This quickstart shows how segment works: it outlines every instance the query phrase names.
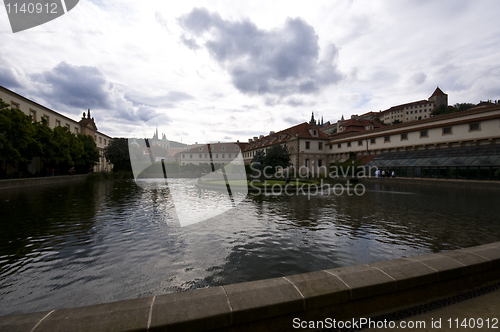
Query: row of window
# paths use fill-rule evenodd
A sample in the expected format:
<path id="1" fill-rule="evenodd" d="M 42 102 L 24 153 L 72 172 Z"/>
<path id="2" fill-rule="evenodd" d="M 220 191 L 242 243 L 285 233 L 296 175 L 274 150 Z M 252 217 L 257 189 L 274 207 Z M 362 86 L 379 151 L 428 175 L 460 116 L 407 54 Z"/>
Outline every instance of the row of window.
<path id="1" fill-rule="evenodd" d="M 210 148 L 210 151 L 214 151 L 215 149 L 214 145 L 213 147 L 212 145 Z M 199 151 L 202 152 L 200 151 L 204 151 L 205 148 L 203 147 L 199 147 Z M 222 146 L 222 151 L 226 151 L 227 149 L 228 148 L 224 146 L 223 148 Z M 236 146 L 234 150 L 237 151 L 239 151 L 239 146 Z"/>
<path id="2" fill-rule="evenodd" d="M 470 124 L 469 125 L 469 132 L 476 131 L 480 131 L 480 124 L 478 123 L 472 123 Z M 443 127 L 442 130 L 442 135 L 451 135 L 452 133 L 452 127 L 450 126 L 448 127 Z M 420 138 L 425 138 L 429 137 L 428 134 L 428 130 L 421 130 L 419 134 L 420 134 Z M 403 133 L 399 136 L 401 140 L 408 140 L 408 133 Z M 384 136 L 384 143 L 392 142 L 391 141 L 391 135 L 387 135 L 389 136 Z M 376 138 L 371 138 L 370 140 L 370 144 L 376 144 Z M 358 146 L 362 146 L 364 140 L 358 140 Z M 342 143 L 338 143 L 336 147 L 340 148 L 342 147 Z M 351 147 L 352 142 L 347 142 L 347 147 Z"/>
<path id="3" fill-rule="evenodd" d="M 427 112 L 427 109 L 423 109 L 425 110 L 420 110 L 419 112 L 416 110 L 415 109 L 415 114 L 418 113 L 422 113 L 422 111 L 425 112 Z M 413 111 L 409 111 L 411 113 L 408 113 L 408 110 L 406 113 L 407 114 L 413 114 Z"/>
<path id="4" fill-rule="evenodd" d="M 31 115 L 33 121 L 37 121 L 37 111 L 32 109 L 30 109 L 30 117 Z M 46 114 L 43 114 L 42 117 L 46 119 L 47 123 L 50 128 L 50 116 Z M 20 105 L 19 104 L 12 101 L 11 102 L 11 107 L 15 108 L 20 109 Z M 60 126 L 62 125 L 61 120 L 57 119 L 55 121 L 55 127 Z M 74 130 L 74 134 L 78 135 L 79 133 L 79 128 L 75 126 Z M 67 130 L 71 131 L 71 127 L 69 123 L 65 123 L 65 126 L 69 129 Z M 99 143 L 102 144 L 103 140 L 103 138 L 99 136 Z M 108 140 L 104 138 L 104 145 L 108 145 Z M 94 140 L 95 138 L 95 142 L 97 142 L 97 135 L 95 135 Z"/>
<path id="5" fill-rule="evenodd" d="M 199 154 L 199 159 L 209 159 L 209 154 L 205 153 L 203 158 L 203 154 Z M 227 158 L 232 158 L 232 154 L 230 153 L 228 154 L 227 154 Z M 189 154 L 189 159 L 193 159 L 193 154 Z M 224 159 L 226 155 L 226 154 L 221 154 L 221 158 Z M 186 159 L 186 154 L 182 154 L 182 158 Z M 215 158 L 217 159 L 219 158 L 219 154 L 215 154 Z M 235 156 L 237 155 L 236 153 Z"/>

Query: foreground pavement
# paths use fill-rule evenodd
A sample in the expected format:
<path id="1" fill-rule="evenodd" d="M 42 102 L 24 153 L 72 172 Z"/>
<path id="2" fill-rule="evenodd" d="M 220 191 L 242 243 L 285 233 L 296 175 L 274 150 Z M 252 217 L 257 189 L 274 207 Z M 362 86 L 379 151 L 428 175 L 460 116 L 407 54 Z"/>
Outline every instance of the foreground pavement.
<path id="1" fill-rule="evenodd" d="M 396 328 L 371 328 L 363 329 L 362 331 L 425 331 L 500 331 L 500 289 L 469 299 L 464 300 L 438 309 L 415 315 L 405 319 L 395 321 Z M 391 319 L 389 314 L 387 320 Z"/>

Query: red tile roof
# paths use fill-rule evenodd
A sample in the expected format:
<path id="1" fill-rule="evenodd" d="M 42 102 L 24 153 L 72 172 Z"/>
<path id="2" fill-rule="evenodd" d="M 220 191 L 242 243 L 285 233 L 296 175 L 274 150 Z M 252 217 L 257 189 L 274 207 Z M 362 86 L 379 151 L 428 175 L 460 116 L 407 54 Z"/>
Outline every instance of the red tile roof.
<path id="1" fill-rule="evenodd" d="M 283 143 L 292 139 L 295 139 L 298 134 L 300 138 L 317 139 L 322 139 L 326 140 L 330 137 L 321 131 L 319 127 L 313 126 L 306 122 L 303 123 L 272 134 L 271 134 L 252 142 L 248 143 L 245 149 L 246 151 L 269 146 L 279 143 Z M 315 137 L 311 132 L 312 130 L 316 130 L 317 135 Z"/>
<path id="2" fill-rule="evenodd" d="M 431 98 L 435 96 L 439 96 L 446 95 L 439 87 L 437 87 L 433 94 L 428 98 Z"/>

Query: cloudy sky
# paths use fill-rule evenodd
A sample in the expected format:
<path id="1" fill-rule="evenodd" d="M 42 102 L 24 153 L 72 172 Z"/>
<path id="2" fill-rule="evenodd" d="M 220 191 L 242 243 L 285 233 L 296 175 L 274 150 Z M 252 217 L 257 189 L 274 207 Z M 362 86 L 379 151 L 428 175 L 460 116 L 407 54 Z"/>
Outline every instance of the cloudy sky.
<path id="1" fill-rule="evenodd" d="M 40 26 L 13 35 L 5 8 L 0 8 L 0 84 L 68 116 L 78 120 L 84 110 L 91 108 L 99 130 L 111 136 L 132 136 L 144 122 L 166 133 L 167 138 L 188 143 L 212 141 L 246 141 L 251 137 L 283 129 L 310 119 L 311 112 L 327 121 L 336 121 L 342 116 L 386 109 L 394 105 L 428 98 L 438 85 L 448 95 L 450 104 L 500 98 L 500 1 L 402 1 L 288 1 L 190 1 L 80 0 L 77 6 L 67 14 Z"/>

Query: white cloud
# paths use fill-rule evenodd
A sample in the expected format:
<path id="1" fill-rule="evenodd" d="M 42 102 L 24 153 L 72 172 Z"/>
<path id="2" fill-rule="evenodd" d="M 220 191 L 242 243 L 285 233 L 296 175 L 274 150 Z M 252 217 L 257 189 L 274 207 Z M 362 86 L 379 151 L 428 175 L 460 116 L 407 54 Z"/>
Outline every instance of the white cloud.
<path id="1" fill-rule="evenodd" d="M 249 2 L 188 0 L 181 2 L 96 1 L 82 0 L 71 12 L 44 25 L 16 34 L 10 33 L 6 14 L 0 9 L 0 26 L 2 41 L 0 52 L 0 83 L 61 112 L 79 115 L 87 108 L 92 108 L 99 129 L 111 135 L 124 136 L 131 132 L 136 122 L 158 114 L 167 114 L 172 128 L 167 137 L 178 140 L 187 133 L 193 141 L 218 140 L 229 137 L 244 141 L 253 136 L 283 129 L 293 124 L 309 120 L 311 111 L 324 116 L 324 121 L 335 121 L 343 115 L 386 109 L 397 104 L 428 98 L 437 85 L 448 94 L 450 103 L 500 99 L 499 51 L 500 27 L 496 22 L 500 3 L 491 1 L 325 1 L 319 2 L 254 0 Z M 199 20 L 188 21 L 195 14 L 200 14 Z"/>

